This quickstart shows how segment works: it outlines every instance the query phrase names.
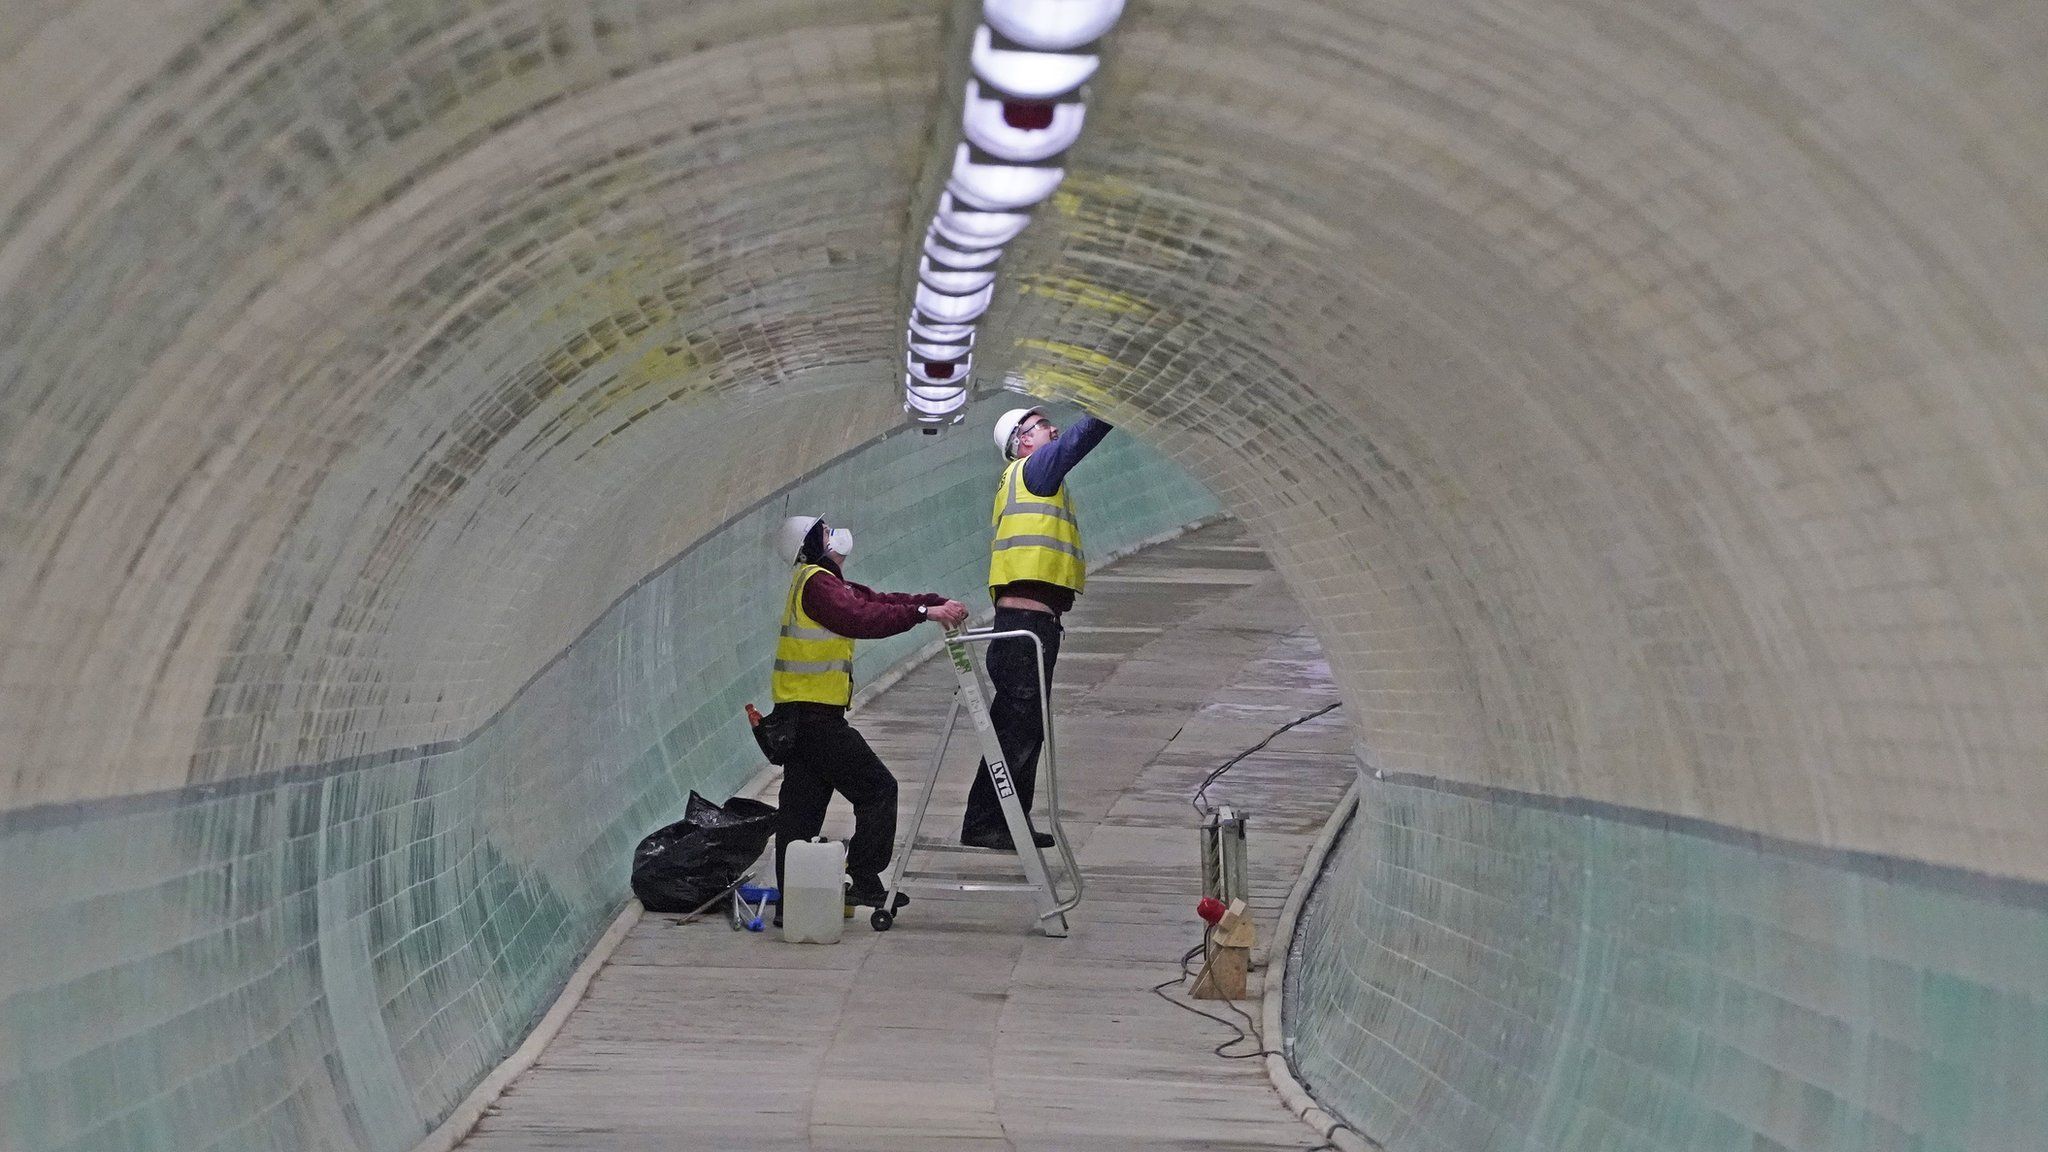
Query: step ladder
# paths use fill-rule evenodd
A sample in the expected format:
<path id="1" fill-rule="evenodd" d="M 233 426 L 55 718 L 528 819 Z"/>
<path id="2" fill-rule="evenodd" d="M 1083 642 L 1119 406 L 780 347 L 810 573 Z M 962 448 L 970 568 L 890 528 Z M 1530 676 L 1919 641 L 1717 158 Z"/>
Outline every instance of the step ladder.
<path id="1" fill-rule="evenodd" d="M 1079 905 L 1085 884 L 1060 820 L 1057 756 L 1043 643 L 1030 630 L 948 629 L 944 643 L 959 684 L 914 813 L 906 829 L 891 866 L 888 900 L 870 917 L 873 928 L 883 932 L 893 925 L 895 896 L 906 887 L 965 892 L 1028 893 L 1035 898 L 1039 925 L 1049 938 L 1068 935 L 1066 914 Z M 1021 879 L 977 878 L 906 870 L 912 851 L 955 851 L 984 855 L 989 850 L 918 840 L 950 742 L 963 709 L 971 717 L 1022 871 Z M 1044 738 L 1039 763 L 1048 803 L 1047 827 L 1053 836 L 1065 874 L 1067 892 L 1064 896 L 1042 849 L 1036 846 L 1027 814 L 1018 798 L 989 711 L 987 694 L 969 647 L 1008 638 L 1029 638 L 1035 652 Z"/>

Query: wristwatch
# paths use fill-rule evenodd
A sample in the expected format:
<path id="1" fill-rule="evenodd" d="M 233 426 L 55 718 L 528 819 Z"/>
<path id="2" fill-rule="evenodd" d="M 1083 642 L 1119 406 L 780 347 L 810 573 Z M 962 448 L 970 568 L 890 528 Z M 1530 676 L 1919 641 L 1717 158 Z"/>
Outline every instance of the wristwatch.
<path id="1" fill-rule="evenodd" d="M 921 617 L 928 617 L 928 605 L 918 604 L 917 608 Z"/>

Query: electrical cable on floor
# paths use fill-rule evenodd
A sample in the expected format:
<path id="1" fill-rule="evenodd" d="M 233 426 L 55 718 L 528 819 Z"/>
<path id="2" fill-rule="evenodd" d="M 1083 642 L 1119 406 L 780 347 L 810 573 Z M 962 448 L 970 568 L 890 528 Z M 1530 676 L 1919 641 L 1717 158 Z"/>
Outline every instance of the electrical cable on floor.
<path id="1" fill-rule="evenodd" d="M 1273 1055 L 1285 1056 L 1284 1052 L 1265 1048 L 1262 1031 L 1254 1017 L 1229 996 L 1221 997 L 1232 1012 L 1244 1020 L 1246 1027 L 1167 995 L 1167 986 L 1185 984 L 1192 977 L 1199 984 L 1200 976 L 1190 971 L 1189 964 L 1195 956 L 1206 951 L 1213 929 L 1205 927 L 1202 941 L 1185 952 L 1178 961 L 1180 971 L 1177 975 L 1152 986 L 1153 993 L 1174 1006 L 1232 1029 L 1237 1035 L 1215 1046 L 1214 1053 L 1224 1059 L 1249 1059 Z M 1293 720 L 1270 733 L 1255 745 L 1236 755 L 1206 776 L 1190 798 L 1191 806 L 1205 817 L 1214 809 L 1206 804 L 1205 791 L 1238 763 L 1268 746 L 1272 740 L 1292 729 L 1341 707 L 1343 702 L 1339 700 Z M 1332 1116 L 1332 1124 L 1371 1142 L 1361 1130 Z M 1224 1051 L 1232 1046 L 1253 1040 L 1259 1045 L 1254 1051 L 1237 1053 Z M 1327 1140 L 1307 1152 L 1336 1152 L 1338 1145 Z"/>
<path id="2" fill-rule="evenodd" d="M 1223 1059 L 1247 1059 L 1265 1055 L 1278 1054 L 1260 1047 L 1257 1051 L 1242 1053 L 1230 1053 L 1223 1050 L 1256 1037 L 1256 1030 L 1249 1032 L 1229 1019 L 1206 1011 L 1169 996 L 1165 991 L 1169 986 L 1184 984 L 1193 976 L 1199 979 L 1189 968 L 1190 961 L 1204 950 L 1207 940 L 1206 932 L 1204 942 L 1189 949 L 1179 960 L 1180 971 L 1177 975 L 1152 986 L 1152 992 L 1171 1005 L 1231 1028 L 1237 1035 L 1216 1046 L 1214 1053 Z M 1250 1023 L 1252 1018 L 1226 997 L 1233 1011 Z"/>
<path id="3" fill-rule="evenodd" d="M 1190 977 L 1189 963 L 1195 955 L 1203 953 L 1208 945 L 1209 933 L 1205 928 L 1203 942 L 1190 949 L 1180 958 L 1178 975 L 1153 986 L 1152 991 L 1162 999 L 1184 1010 L 1231 1028 L 1237 1035 L 1218 1045 L 1214 1054 L 1225 1059 L 1245 1059 L 1282 1054 L 1266 1048 L 1256 1020 L 1228 996 L 1222 998 L 1231 1011 L 1244 1020 L 1249 1030 L 1224 1017 L 1203 1010 L 1168 996 L 1165 990 L 1169 985 L 1185 983 Z M 1205 815 L 1212 810 L 1207 806 L 1204 794 L 1207 789 L 1238 763 L 1269 745 L 1271 741 L 1288 731 L 1334 710 L 1343 704 L 1339 700 L 1297 718 L 1271 732 L 1256 744 L 1234 756 L 1207 775 L 1195 791 L 1190 802 L 1198 813 Z M 1235 1053 L 1224 1051 L 1232 1046 L 1256 1039 L 1257 1048 L 1249 1052 Z"/>
<path id="4" fill-rule="evenodd" d="M 1190 802 L 1198 813 L 1206 816 L 1213 809 L 1206 804 L 1205 792 L 1214 782 L 1244 759 L 1263 749 L 1275 738 L 1296 727 L 1342 706 L 1343 701 L 1339 700 L 1296 719 L 1271 732 L 1257 744 L 1236 755 L 1208 775 L 1193 793 Z"/>

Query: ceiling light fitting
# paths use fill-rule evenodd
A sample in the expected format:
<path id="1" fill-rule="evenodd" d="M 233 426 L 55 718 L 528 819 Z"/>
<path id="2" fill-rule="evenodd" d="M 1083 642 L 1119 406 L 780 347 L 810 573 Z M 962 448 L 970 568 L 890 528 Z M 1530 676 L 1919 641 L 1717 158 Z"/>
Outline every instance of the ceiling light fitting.
<path id="1" fill-rule="evenodd" d="M 1086 85 L 1101 65 L 1100 51 L 1092 49 L 1120 18 L 1125 0 L 983 0 L 983 22 L 974 30 L 961 116 L 962 140 L 954 146 L 948 179 L 924 238 L 906 334 L 905 410 L 930 433 L 963 419 L 971 378 L 975 323 L 991 306 L 1001 252 L 1030 224 L 1030 210 L 1050 197 L 1064 180 L 1065 167 L 1051 163 L 1077 144 L 1086 120 Z"/>

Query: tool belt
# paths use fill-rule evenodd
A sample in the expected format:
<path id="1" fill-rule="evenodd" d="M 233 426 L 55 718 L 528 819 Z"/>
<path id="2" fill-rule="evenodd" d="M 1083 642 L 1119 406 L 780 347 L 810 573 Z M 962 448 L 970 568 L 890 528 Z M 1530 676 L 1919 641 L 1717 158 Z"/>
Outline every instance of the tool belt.
<path id="1" fill-rule="evenodd" d="M 785 766 L 789 756 L 797 741 L 798 710 L 785 704 L 774 708 L 762 717 L 759 723 L 752 726 L 751 730 L 758 747 L 771 765 Z"/>

